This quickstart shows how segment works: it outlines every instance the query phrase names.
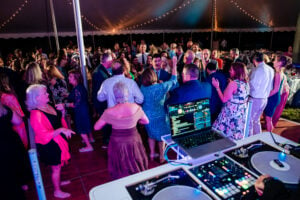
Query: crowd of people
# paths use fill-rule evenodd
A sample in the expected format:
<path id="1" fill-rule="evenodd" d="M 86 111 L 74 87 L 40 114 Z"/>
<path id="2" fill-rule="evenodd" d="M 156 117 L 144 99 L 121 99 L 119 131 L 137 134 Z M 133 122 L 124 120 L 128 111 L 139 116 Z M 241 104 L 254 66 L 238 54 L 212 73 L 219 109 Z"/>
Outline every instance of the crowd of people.
<path id="1" fill-rule="evenodd" d="M 65 198 L 72 195 L 61 190 L 60 186 L 69 182 L 60 180 L 61 167 L 70 159 L 68 140 L 75 132 L 82 137 L 85 147 L 80 148 L 79 152 L 84 153 L 93 151 L 93 129 L 102 131 L 102 148 L 108 148 L 108 170 L 113 180 L 148 169 L 148 159 L 164 163 L 162 135 L 170 134 L 169 121 L 166 110 L 166 105 L 187 102 L 209 97 L 213 129 L 217 130 L 234 140 L 244 139 L 245 131 L 245 122 L 250 121 L 249 136 L 262 133 L 260 119 L 263 114 L 266 120 L 266 130 L 271 132 L 275 126 L 285 105 L 289 89 L 284 71 L 292 59 L 283 54 L 269 54 L 263 51 L 248 52 L 241 54 L 238 48 L 232 49 L 228 52 L 200 48 L 199 44 L 189 40 L 186 45 L 180 45 L 173 43 L 169 45 L 165 43 L 159 47 L 149 45 L 143 39 L 138 45 L 134 40 L 131 45 L 123 43 L 121 47 L 117 42 L 112 49 L 98 47 L 93 53 L 91 48 L 86 48 L 85 54 L 87 62 L 86 71 L 88 83 L 88 88 L 84 87 L 83 79 L 80 67 L 79 53 L 76 46 L 69 46 L 59 51 L 59 55 L 43 53 L 42 49 L 23 55 L 22 51 L 18 49 L 6 58 L 0 58 L 0 122 L 7 132 L 7 143 L 18 145 L 18 154 L 23 154 L 28 147 L 28 134 L 25 124 L 28 118 L 35 134 L 35 140 L 40 160 L 51 167 L 54 190 L 54 197 Z M 149 154 L 147 154 L 139 132 L 144 129 L 148 136 Z M 23 177 L 21 181 L 16 181 L 13 189 L 27 188 Z M 246 118 L 249 101 L 253 101 L 250 119 Z M 15 158 L 24 164 L 28 164 L 28 160 L 20 159 L 20 155 Z M 6 170 L 14 170 L 23 165 L 17 165 Z M 145 129 L 136 128 L 142 125 Z M 14 151 L 7 153 L 13 156 Z M 8 155 L 7 162 L 12 158 Z M 19 140 L 13 140 L 17 135 Z M 97 121 L 93 127 L 93 120 Z"/>

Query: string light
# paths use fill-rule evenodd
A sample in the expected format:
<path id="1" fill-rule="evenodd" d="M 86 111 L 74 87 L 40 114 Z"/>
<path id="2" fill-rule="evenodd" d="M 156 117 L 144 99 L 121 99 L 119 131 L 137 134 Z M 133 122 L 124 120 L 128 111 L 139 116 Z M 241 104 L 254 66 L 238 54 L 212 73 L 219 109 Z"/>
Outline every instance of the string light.
<path id="1" fill-rule="evenodd" d="M 217 4 L 216 6 L 217 2 L 216 0 L 212 0 L 214 1 L 213 14 L 213 30 L 216 31 L 217 31 L 218 27 L 217 14 Z"/>
<path id="2" fill-rule="evenodd" d="M 86 16 L 82 14 L 81 17 L 84 21 L 96 30 L 98 31 L 102 31 L 102 29 L 95 24 L 90 21 Z M 67 3 L 72 6 L 73 4 L 71 0 L 67 0 Z"/>
<path id="3" fill-rule="evenodd" d="M 244 9 L 234 0 L 229 0 L 231 4 L 232 4 L 237 8 L 244 14 L 246 15 L 254 21 L 259 22 L 259 23 L 268 27 L 270 27 L 273 25 L 268 23 L 267 23 L 261 20 L 248 12 Z"/>
<path id="4" fill-rule="evenodd" d="M 185 1 L 180 5 L 179 6 L 172 9 L 166 12 L 159 16 L 149 19 L 145 20 L 145 21 L 138 24 L 132 25 L 128 27 L 124 28 L 124 30 L 130 30 L 134 29 L 138 27 L 142 27 L 142 26 L 150 24 L 158 21 L 184 8 L 189 5 L 196 0 L 187 0 Z M 120 30 L 122 30 L 121 28 Z"/>
<path id="5" fill-rule="evenodd" d="M 0 27 L 0 31 L 2 29 L 13 20 L 14 20 L 16 16 L 20 14 L 20 13 L 23 9 L 23 8 L 29 4 L 30 0 L 24 0 L 22 3 L 11 16 L 6 19 L 8 20 L 5 20 L 5 21 L 1 23 Z"/>

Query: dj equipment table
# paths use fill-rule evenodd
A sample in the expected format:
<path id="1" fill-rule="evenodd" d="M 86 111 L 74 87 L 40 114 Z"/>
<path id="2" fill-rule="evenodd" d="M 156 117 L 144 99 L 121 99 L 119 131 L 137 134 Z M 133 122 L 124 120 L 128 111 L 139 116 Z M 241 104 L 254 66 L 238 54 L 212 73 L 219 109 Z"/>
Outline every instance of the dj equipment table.
<path id="1" fill-rule="evenodd" d="M 244 140 L 236 141 L 237 146 L 196 159 L 191 159 L 185 156 L 180 149 L 174 148 L 179 151 L 181 160 L 190 163 L 192 166 L 175 166 L 167 164 L 142 172 L 92 188 L 89 193 L 90 199 L 95 200 L 105 199 L 114 200 L 129 200 L 133 199 L 144 200 L 157 200 L 170 199 L 174 200 L 183 199 L 187 199 L 191 200 L 196 199 L 204 200 L 209 199 L 259 199 L 253 186 L 257 177 L 262 174 L 269 174 L 283 181 L 289 188 L 293 188 L 300 177 L 300 159 L 290 155 L 288 151 L 282 153 L 284 149 L 274 143 L 270 133 L 261 133 L 261 134 L 246 138 Z M 297 144 L 273 133 L 276 143 L 296 145 Z"/>

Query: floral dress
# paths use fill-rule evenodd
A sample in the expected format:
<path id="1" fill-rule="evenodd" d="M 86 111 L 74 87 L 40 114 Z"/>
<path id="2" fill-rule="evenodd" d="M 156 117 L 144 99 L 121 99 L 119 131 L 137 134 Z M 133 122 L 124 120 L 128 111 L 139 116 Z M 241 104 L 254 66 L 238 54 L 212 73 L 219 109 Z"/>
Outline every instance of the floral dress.
<path id="1" fill-rule="evenodd" d="M 237 83 L 237 89 L 236 93 L 234 93 L 230 100 L 227 101 L 222 108 L 222 109 L 217 119 L 213 125 L 213 128 L 218 131 L 220 131 L 227 136 L 233 139 L 238 140 L 243 138 L 245 126 L 246 118 L 246 113 L 248 105 L 248 98 L 250 90 L 249 84 L 242 81 L 237 80 L 233 80 Z"/>

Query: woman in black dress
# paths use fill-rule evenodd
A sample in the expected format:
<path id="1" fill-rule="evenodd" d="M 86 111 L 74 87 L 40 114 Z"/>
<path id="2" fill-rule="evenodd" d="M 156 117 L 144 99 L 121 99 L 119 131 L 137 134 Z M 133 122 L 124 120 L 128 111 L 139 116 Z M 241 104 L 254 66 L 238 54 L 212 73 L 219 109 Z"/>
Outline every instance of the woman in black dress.
<path id="1" fill-rule="evenodd" d="M 60 179 L 61 166 L 63 166 L 70 158 L 69 148 L 65 137 L 70 138 L 74 132 L 66 127 L 67 125 L 64 119 L 65 110 L 62 104 L 57 105 L 55 110 L 49 103 L 49 99 L 46 86 L 38 84 L 34 84 L 29 87 L 26 92 L 27 99 L 26 102 L 27 106 L 30 111 L 30 122 L 35 134 L 35 141 L 37 145 L 37 149 L 41 160 L 46 164 L 51 166 L 52 170 L 52 180 L 54 187 L 54 196 L 58 198 L 65 198 L 70 197 L 69 193 L 64 192 L 60 189 L 60 185 L 70 183 L 68 182 L 61 182 Z"/>
<path id="2" fill-rule="evenodd" d="M 0 116 L 1 138 L 0 142 L 1 162 L 0 168 L 1 174 L 1 180 L 4 184 L 0 187 L 4 193 L 1 192 L 1 196 L 5 199 L 26 199 L 22 190 L 31 177 L 31 171 L 28 156 L 21 140 L 17 133 L 13 131 L 12 126 L 21 124 L 23 122 L 21 117 L 15 113 L 11 111 L 8 107 L 4 107 L 0 102 Z"/>

